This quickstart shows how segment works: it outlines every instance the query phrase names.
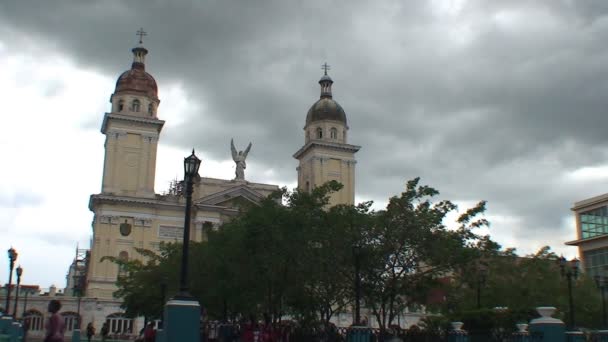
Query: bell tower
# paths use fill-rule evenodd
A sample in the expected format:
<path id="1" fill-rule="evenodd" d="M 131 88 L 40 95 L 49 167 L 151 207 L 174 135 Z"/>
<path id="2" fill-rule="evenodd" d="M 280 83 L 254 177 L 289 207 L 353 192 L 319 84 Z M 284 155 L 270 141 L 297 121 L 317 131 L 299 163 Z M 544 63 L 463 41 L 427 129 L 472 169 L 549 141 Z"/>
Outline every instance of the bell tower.
<path id="1" fill-rule="evenodd" d="M 155 79 L 145 71 L 145 57 L 149 51 L 143 47 L 142 37 L 146 34 L 141 29 L 138 33 L 140 37 L 138 46 L 132 49 L 133 55 L 133 61 L 130 69 L 121 74 L 116 83 L 115 90 L 110 99 L 111 105 L 111 112 L 105 114 L 101 128 L 101 132 L 106 136 L 105 145 L 105 154 L 102 187 L 102 194 L 110 194 L 135 197 L 148 197 L 153 198 L 155 194 L 154 187 L 158 138 L 164 124 L 164 120 L 159 120 L 157 116 L 157 109 L 160 102 Z"/>
<path id="2" fill-rule="evenodd" d="M 332 91 L 333 80 L 327 74 L 329 67 L 326 62 L 323 66 L 324 74 L 319 82 L 321 89 L 320 99 L 312 105 L 308 112 L 304 128 L 305 136 L 305 144 L 292 156 L 299 160 L 298 173 L 298 189 L 305 191 L 310 191 L 314 188 L 332 180 L 338 181 L 344 187 L 338 192 L 333 194 L 330 199 L 330 205 L 345 204 L 354 204 L 355 184 L 355 168 L 356 162 L 354 155 L 361 147 L 347 143 L 349 129 L 345 111 L 333 98 Z"/>

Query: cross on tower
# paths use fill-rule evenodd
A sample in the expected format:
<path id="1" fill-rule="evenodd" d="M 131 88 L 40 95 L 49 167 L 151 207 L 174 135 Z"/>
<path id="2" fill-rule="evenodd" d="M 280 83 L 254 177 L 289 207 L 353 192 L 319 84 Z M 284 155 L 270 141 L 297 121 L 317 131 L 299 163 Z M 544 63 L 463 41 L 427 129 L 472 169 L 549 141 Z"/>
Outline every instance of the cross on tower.
<path id="1" fill-rule="evenodd" d="M 139 44 L 143 44 L 143 36 L 145 36 L 148 34 L 142 29 L 144 28 L 140 28 L 136 33 L 140 38 L 139 39 Z"/>
<path id="2" fill-rule="evenodd" d="M 327 75 L 327 71 L 330 70 L 330 66 L 325 62 L 322 66 L 322 68 L 324 71 L 324 75 Z"/>

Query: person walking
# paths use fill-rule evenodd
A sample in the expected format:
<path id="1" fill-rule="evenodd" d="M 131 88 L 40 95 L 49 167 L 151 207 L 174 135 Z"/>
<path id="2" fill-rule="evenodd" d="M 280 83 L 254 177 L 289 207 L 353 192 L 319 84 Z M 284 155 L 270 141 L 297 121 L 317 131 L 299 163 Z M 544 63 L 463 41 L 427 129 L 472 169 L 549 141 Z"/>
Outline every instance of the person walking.
<path id="1" fill-rule="evenodd" d="M 89 322 L 86 328 L 86 333 L 88 342 L 91 342 L 92 337 L 95 335 L 95 328 L 92 322 Z"/>
<path id="2" fill-rule="evenodd" d="M 144 331 L 144 342 L 155 342 L 156 333 L 154 322 L 149 322 Z"/>
<path id="3" fill-rule="evenodd" d="M 44 342 L 64 342 L 65 323 L 63 317 L 58 313 L 61 308 L 61 303 L 57 300 L 51 300 L 48 305 L 48 311 L 51 315 L 46 323 L 45 330 L 46 330 Z"/>
<path id="4" fill-rule="evenodd" d="M 108 323 L 106 321 L 101 328 L 101 333 L 102 341 L 106 341 L 107 337 L 108 337 L 109 331 Z"/>

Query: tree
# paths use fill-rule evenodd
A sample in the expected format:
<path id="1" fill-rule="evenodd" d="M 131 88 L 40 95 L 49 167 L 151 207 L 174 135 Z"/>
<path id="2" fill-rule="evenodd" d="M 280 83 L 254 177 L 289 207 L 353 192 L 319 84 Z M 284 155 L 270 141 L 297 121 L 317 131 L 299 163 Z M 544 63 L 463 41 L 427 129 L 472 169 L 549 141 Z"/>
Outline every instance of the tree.
<path id="1" fill-rule="evenodd" d="M 503 251 L 498 248 L 492 253 L 486 253 L 483 260 L 488 269 L 486 280 L 483 284 L 478 283 L 478 276 L 474 265 L 465 266 L 453 277 L 453 287 L 449 294 L 453 310 L 458 314 L 475 308 L 476 291 L 481 284 L 482 300 L 483 308 L 507 307 L 515 315 L 520 315 L 519 320 L 526 321 L 530 318 L 529 312 L 534 313 L 535 308 L 541 306 L 553 306 L 557 307 L 562 319 L 567 321 L 568 303 L 567 279 L 561 276 L 557 255 L 548 246 L 544 246 L 535 253 L 521 257 L 516 254 L 514 249 L 507 249 Z M 601 298 L 593 280 L 581 273 L 578 279 L 573 281 L 573 294 L 577 326 L 599 327 Z"/>
<path id="2" fill-rule="evenodd" d="M 440 192 L 428 186 L 419 185 L 419 178 L 408 181 L 405 191 L 398 197 L 392 197 L 385 210 L 369 214 L 373 216 L 372 224 L 356 227 L 362 230 L 363 248 L 363 293 L 366 305 L 371 309 L 382 330 L 391 324 L 398 313 L 405 309 L 406 305 L 417 303 L 424 304 L 428 293 L 431 288 L 438 286 L 439 279 L 448 275 L 460 265 L 465 264 L 477 256 L 476 244 L 483 238 L 474 233 L 472 229 L 487 225 L 487 220 L 477 217 L 485 211 L 485 202 L 480 202 L 474 207 L 464 212 L 457 220 L 457 229 L 448 229 L 444 222 L 448 214 L 453 212 L 458 208 L 452 202 L 445 200 L 434 203 L 430 200 Z"/>

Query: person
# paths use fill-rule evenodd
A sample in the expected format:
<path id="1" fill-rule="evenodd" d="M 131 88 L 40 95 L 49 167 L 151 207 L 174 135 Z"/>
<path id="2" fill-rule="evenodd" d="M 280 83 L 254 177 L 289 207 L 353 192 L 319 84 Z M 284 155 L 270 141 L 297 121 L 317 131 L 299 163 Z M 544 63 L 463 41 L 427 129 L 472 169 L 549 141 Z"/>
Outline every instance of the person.
<path id="1" fill-rule="evenodd" d="M 23 319 L 23 335 L 22 342 L 25 342 L 27 339 L 27 335 L 30 328 L 31 321 L 29 316 L 25 316 Z"/>
<path id="2" fill-rule="evenodd" d="M 106 341 L 107 337 L 108 337 L 109 331 L 108 323 L 106 321 L 101 328 L 101 333 L 102 341 Z"/>
<path id="3" fill-rule="evenodd" d="M 255 317 L 254 315 L 250 315 L 249 320 L 244 324 L 242 326 L 241 341 L 244 342 L 253 342 L 256 340 L 255 336 L 258 329 Z"/>
<path id="4" fill-rule="evenodd" d="M 89 342 L 91 342 L 92 337 L 95 335 L 95 328 L 92 322 L 89 322 L 86 328 L 86 333 L 88 341 Z"/>
<path id="5" fill-rule="evenodd" d="M 51 315 L 46 323 L 45 329 L 46 329 L 45 337 L 44 342 L 63 342 L 64 340 L 65 325 L 64 320 L 60 314 L 58 313 L 61 308 L 61 303 L 57 300 L 51 300 L 48 305 L 48 311 Z"/>
<path id="6" fill-rule="evenodd" d="M 144 331 L 144 342 L 153 342 L 155 341 L 156 331 L 154 328 L 155 327 L 154 322 L 149 322 Z"/>

